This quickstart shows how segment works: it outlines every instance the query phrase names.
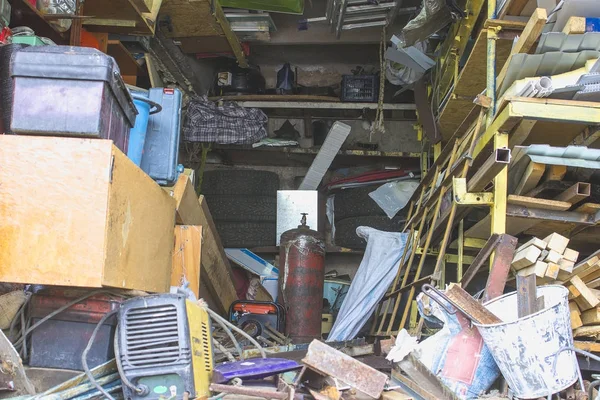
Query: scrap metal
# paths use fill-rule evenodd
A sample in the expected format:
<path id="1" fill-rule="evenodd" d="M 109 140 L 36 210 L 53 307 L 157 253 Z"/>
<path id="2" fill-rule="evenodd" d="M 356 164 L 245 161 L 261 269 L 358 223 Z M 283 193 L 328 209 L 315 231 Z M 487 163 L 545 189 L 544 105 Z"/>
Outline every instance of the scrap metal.
<path id="1" fill-rule="evenodd" d="M 306 357 L 301 361 L 310 368 L 321 374 L 333 377 L 374 398 L 379 398 L 388 380 L 387 375 L 374 369 L 331 347 L 317 340 L 313 340 L 309 346 Z"/>

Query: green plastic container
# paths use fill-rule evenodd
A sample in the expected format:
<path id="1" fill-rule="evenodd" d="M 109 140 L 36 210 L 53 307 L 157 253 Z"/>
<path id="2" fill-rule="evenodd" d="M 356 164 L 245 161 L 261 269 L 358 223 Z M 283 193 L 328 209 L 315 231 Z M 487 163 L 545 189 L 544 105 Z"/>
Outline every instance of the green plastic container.
<path id="1" fill-rule="evenodd" d="M 46 45 L 39 37 L 35 36 L 13 36 L 12 38 L 12 42 L 14 43 L 23 44 L 31 46 L 42 46 Z"/>
<path id="2" fill-rule="evenodd" d="M 218 0 L 222 7 L 227 7 L 275 12 L 295 14 L 303 14 L 304 8 L 304 0 Z"/>

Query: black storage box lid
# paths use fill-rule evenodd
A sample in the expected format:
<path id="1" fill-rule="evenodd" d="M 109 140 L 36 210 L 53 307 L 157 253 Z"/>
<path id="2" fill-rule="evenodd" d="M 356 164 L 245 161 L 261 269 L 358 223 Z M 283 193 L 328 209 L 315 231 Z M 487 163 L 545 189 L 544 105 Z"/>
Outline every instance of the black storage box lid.
<path id="1" fill-rule="evenodd" d="M 108 84 L 130 124 L 134 126 L 137 111 L 130 94 L 123 81 L 117 64 L 113 58 L 96 49 L 83 47 L 65 46 L 34 46 L 22 50 L 13 55 L 11 62 L 12 68 L 12 77 L 27 77 L 72 80 L 104 81 Z"/>

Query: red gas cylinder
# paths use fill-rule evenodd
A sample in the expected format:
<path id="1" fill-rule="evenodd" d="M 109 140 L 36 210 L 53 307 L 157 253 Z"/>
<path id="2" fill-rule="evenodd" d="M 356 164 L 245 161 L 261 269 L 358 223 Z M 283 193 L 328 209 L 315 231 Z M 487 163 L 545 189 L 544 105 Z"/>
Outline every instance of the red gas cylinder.
<path id="1" fill-rule="evenodd" d="M 323 301 L 325 244 L 323 235 L 306 225 L 306 216 L 303 215 L 301 225 L 296 229 L 288 230 L 281 235 L 279 266 L 280 273 L 279 286 L 279 302 L 283 304 L 286 311 L 286 335 L 290 337 L 294 343 L 309 343 L 313 338 L 321 339 L 321 328 Z"/>

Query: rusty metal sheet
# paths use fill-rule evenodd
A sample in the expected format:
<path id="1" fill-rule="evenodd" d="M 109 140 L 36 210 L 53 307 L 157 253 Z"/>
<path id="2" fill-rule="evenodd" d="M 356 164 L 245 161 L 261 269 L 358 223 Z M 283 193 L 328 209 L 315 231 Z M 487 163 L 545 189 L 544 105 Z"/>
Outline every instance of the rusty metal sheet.
<path id="1" fill-rule="evenodd" d="M 312 369 L 322 374 L 336 378 L 354 388 L 374 398 L 379 398 L 388 380 L 388 376 L 352 358 L 324 343 L 314 339 L 309 346 L 307 356 L 301 361 Z"/>
<path id="2" fill-rule="evenodd" d="M 518 242 L 517 238 L 507 234 L 500 235 L 500 240 L 496 247 L 491 269 L 489 274 L 483 299 L 485 302 L 500 296 L 504 293 L 504 290 L 509 273 L 511 264 Z"/>

